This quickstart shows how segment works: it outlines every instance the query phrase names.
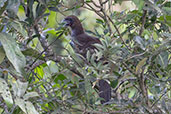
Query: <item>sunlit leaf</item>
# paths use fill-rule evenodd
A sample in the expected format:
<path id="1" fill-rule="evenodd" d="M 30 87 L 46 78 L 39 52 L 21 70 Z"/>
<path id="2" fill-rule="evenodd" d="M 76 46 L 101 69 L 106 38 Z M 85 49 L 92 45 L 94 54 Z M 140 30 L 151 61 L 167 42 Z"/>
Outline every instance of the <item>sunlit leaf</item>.
<path id="1" fill-rule="evenodd" d="M 128 97 L 131 98 L 136 94 L 136 89 L 131 89 L 129 94 Z"/>
<path id="2" fill-rule="evenodd" d="M 25 101 L 25 105 L 27 110 L 27 114 L 39 114 L 38 111 L 37 111 L 32 103 L 28 101 Z"/>
<path id="3" fill-rule="evenodd" d="M 28 92 L 23 96 L 24 100 L 28 100 L 30 98 L 39 96 L 40 95 L 36 92 Z"/>
<path id="4" fill-rule="evenodd" d="M 146 64 L 147 58 L 143 58 L 138 64 L 136 67 L 136 74 L 140 73 L 141 68 Z"/>
<path id="5" fill-rule="evenodd" d="M 2 47 L 0 47 L 0 65 L 2 63 L 5 57 L 5 53 Z"/>
<path id="6" fill-rule="evenodd" d="M 23 99 L 17 97 L 15 100 L 16 105 L 20 107 L 24 113 L 31 114 L 39 114 L 36 110 L 34 106 L 31 102 L 27 101 L 26 101 Z"/>
<path id="7" fill-rule="evenodd" d="M 24 113 L 26 113 L 26 110 L 25 103 L 24 99 L 22 99 L 18 97 L 16 97 L 15 102 L 15 104 L 21 108 Z"/>
<path id="8" fill-rule="evenodd" d="M 86 0 L 86 4 L 87 3 L 91 2 L 91 0 Z"/>
<path id="9" fill-rule="evenodd" d="M 22 82 L 19 80 L 11 82 L 12 84 L 12 88 L 14 92 L 14 95 L 20 97 L 22 97 L 25 93 L 28 86 L 28 82 Z"/>
<path id="10" fill-rule="evenodd" d="M 20 4 L 17 14 L 18 18 L 19 16 L 20 21 L 24 21 L 26 18 L 26 13 L 23 6 L 21 5 Z"/>
<path id="11" fill-rule="evenodd" d="M 35 68 L 34 71 L 38 74 L 39 78 L 41 78 L 42 79 L 44 75 L 43 66 L 42 65 L 40 66 Z M 38 81 L 39 81 L 39 79 L 35 80 Z"/>

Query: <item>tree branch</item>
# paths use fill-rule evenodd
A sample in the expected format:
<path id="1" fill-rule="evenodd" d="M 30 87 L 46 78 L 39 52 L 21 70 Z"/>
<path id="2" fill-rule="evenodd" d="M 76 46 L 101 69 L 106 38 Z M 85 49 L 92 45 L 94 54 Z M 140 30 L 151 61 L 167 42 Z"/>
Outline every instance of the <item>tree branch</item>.
<path id="1" fill-rule="evenodd" d="M 146 21 L 147 11 L 148 10 L 144 10 L 144 12 L 142 18 L 142 25 L 139 32 L 139 36 L 141 36 L 144 30 L 144 26 Z"/>

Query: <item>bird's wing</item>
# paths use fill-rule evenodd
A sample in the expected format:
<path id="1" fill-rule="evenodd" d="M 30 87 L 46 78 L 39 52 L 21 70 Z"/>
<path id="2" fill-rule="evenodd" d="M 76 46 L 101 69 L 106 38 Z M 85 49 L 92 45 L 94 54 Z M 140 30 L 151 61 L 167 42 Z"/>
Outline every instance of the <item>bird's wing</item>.
<path id="1" fill-rule="evenodd" d="M 89 44 L 90 45 L 96 43 L 100 43 L 100 40 L 97 38 L 84 33 L 85 34 L 81 34 L 75 37 L 76 40 L 79 41 L 80 44 L 82 45 Z"/>

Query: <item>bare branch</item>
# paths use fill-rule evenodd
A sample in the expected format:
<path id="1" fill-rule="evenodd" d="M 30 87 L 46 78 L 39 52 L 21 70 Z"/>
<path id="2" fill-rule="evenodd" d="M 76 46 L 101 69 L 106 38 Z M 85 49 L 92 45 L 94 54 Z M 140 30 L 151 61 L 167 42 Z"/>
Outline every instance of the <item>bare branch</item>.
<path id="1" fill-rule="evenodd" d="M 109 16 L 107 16 L 116 30 L 119 36 L 123 43 L 127 48 L 127 49 L 131 50 L 131 49 L 126 43 L 123 39 L 122 36 L 119 31 L 117 27 L 113 21 Z"/>

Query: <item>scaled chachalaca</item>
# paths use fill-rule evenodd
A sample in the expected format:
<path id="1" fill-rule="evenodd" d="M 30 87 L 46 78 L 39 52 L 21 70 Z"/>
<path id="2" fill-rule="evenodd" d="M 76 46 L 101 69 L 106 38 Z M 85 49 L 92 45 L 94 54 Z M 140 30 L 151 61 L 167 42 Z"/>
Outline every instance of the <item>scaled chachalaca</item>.
<path id="1" fill-rule="evenodd" d="M 74 46 L 71 47 L 74 47 L 74 51 L 77 53 L 81 54 L 82 56 L 86 58 L 86 54 L 89 49 L 91 53 L 93 52 L 91 50 L 95 49 L 95 48 L 92 44 L 98 43 L 101 44 L 101 42 L 98 38 L 91 36 L 87 34 L 86 34 L 80 21 L 76 16 L 72 15 L 68 16 L 62 21 L 65 22 L 65 26 L 67 26 L 71 28 L 71 39 Z M 98 88 L 99 92 L 99 96 L 105 100 L 101 100 L 101 102 L 102 104 L 108 102 L 111 98 L 111 87 L 107 81 L 102 79 L 100 80 L 99 81 L 99 86 Z"/>

